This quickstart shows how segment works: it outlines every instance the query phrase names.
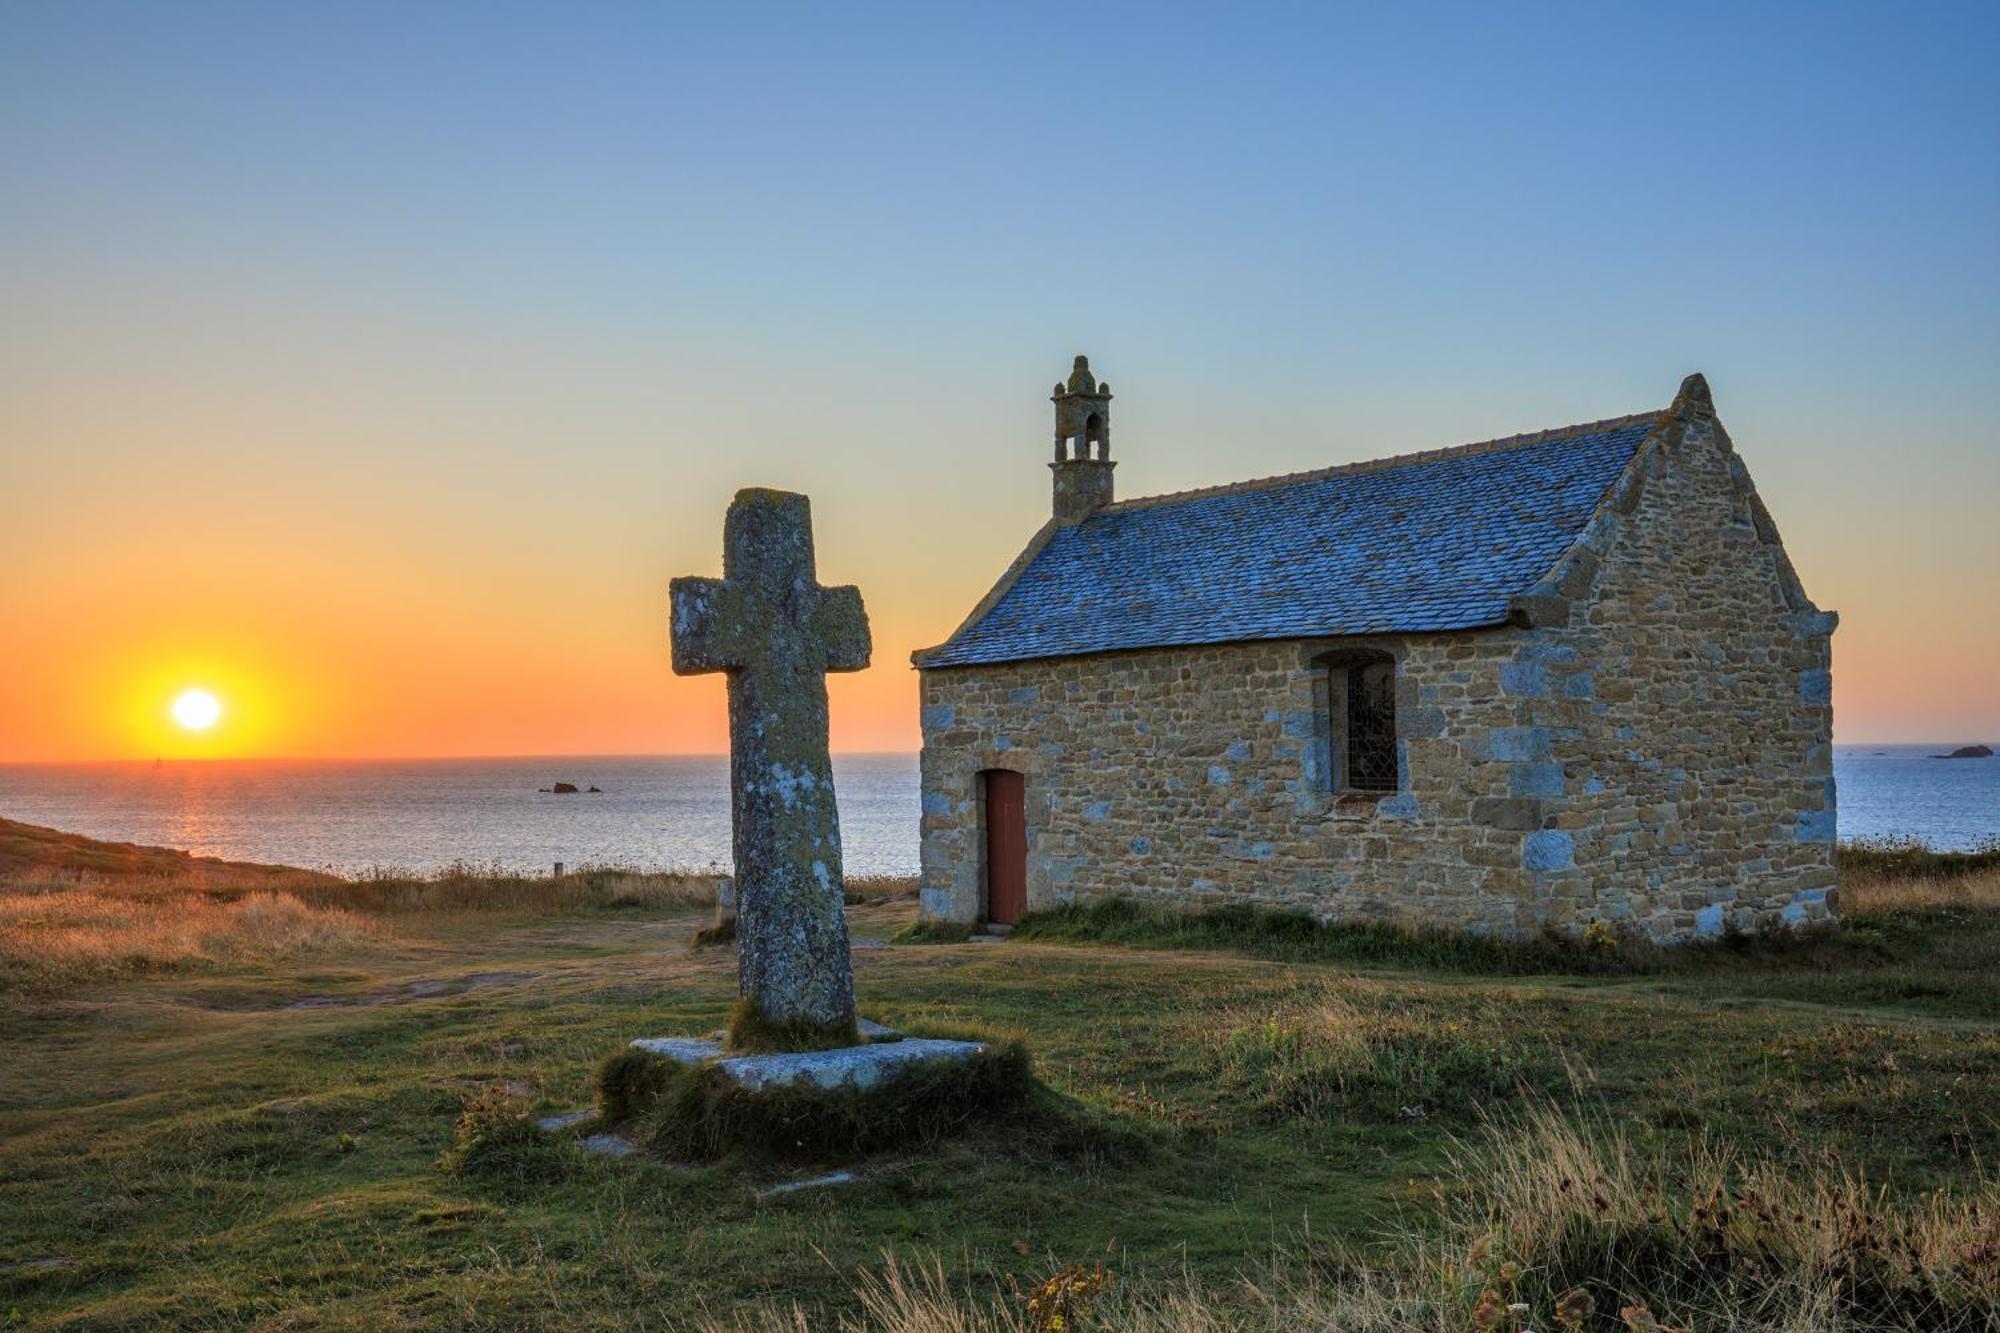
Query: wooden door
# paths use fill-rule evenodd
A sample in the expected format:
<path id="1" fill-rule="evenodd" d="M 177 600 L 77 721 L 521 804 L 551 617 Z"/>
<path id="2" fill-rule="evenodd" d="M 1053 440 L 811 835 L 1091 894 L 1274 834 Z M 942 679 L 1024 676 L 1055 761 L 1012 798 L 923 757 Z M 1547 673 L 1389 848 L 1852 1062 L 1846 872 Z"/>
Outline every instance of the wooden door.
<path id="1" fill-rule="evenodd" d="M 1024 778 L 1019 772 L 991 769 L 984 774 L 987 908 L 985 917 L 990 923 L 1016 924 L 1026 909 L 1026 855 Z"/>

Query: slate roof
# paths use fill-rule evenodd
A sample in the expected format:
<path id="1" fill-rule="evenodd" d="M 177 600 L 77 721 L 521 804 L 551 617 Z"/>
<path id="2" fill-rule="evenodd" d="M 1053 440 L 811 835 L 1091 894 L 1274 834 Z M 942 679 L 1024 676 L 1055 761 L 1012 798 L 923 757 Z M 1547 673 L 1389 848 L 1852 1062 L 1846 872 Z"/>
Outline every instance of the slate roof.
<path id="1" fill-rule="evenodd" d="M 924 668 L 973 665 L 1121 650 L 1263 639 L 1469 629 L 1506 623 L 1510 599 L 1534 586 L 1570 547 L 1662 414 L 1651 413 L 1472 446 L 1114 504 L 1071 526 L 1056 528 L 985 610 L 944 644 L 916 656 Z"/>

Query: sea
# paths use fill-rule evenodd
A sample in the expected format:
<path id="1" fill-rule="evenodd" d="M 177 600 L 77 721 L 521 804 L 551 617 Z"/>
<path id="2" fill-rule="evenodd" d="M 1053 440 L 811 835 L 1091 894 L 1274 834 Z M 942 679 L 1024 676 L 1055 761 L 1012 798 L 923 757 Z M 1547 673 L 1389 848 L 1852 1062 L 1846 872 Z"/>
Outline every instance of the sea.
<path id="1" fill-rule="evenodd" d="M 662 870 L 724 870 L 730 862 L 728 762 L 723 756 L 603 757 L 338 761 L 184 761 L 0 766 L 0 816 L 108 840 L 167 846 L 229 859 L 298 865 L 346 874 L 438 871 L 454 865 L 529 873 L 599 864 Z M 2000 759 L 1933 759 L 1952 745 L 1841 745 L 1834 748 L 1841 838 L 1912 840 L 1942 851 L 2000 843 Z M 919 781 L 915 754 L 847 754 L 833 760 L 846 866 L 849 875 L 914 875 L 918 866 Z M 578 795 L 553 794 L 556 782 L 575 784 Z"/>

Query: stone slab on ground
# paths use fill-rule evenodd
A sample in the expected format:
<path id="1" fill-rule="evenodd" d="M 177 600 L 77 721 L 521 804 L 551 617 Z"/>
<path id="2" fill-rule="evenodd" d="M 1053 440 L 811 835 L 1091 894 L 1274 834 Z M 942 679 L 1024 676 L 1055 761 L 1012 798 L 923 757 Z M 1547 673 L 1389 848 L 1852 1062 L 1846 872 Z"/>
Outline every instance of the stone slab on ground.
<path id="1" fill-rule="evenodd" d="M 985 1048 L 981 1043 L 924 1038 L 907 1038 L 901 1041 L 809 1052 L 736 1056 L 718 1060 L 715 1065 L 748 1091 L 809 1084 L 828 1089 L 847 1087 L 863 1089 L 875 1086 L 887 1077 L 927 1063 L 965 1061 Z"/>
<path id="2" fill-rule="evenodd" d="M 762 1199 L 810 1189 L 854 1182 L 857 1178 L 854 1172 L 842 1170 L 820 1176 L 782 1182 L 758 1192 L 758 1197 Z"/>
<path id="3" fill-rule="evenodd" d="M 689 1065 L 711 1063 L 747 1090 L 810 1083 L 826 1089 L 845 1087 L 865 1088 L 875 1086 L 888 1073 L 928 1062 L 964 1060 L 983 1049 L 982 1043 L 929 1038 L 908 1038 L 882 1025 L 863 1020 L 865 1033 L 871 1028 L 890 1036 L 872 1036 L 868 1044 L 815 1051 L 725 1056 L 720 1044 L 703 1038 L 635 1038 L 630 1045 Z"/>
<path id="4" fill-rule="evenodd" d="M 588 1136 L 581 1140 L 578 1145 L 584 1151 L 618 1157 L 623 1157 L 633 1154 L 638 1150 L 636 1145 L 621 1135 L 609 1133 Z"/>
<path id="5" fill-rule="evenodd" d="M 719 1039 L 688 1037 L 636 1038 L 630 1043 L 632 1047 L 669 1058 L 683 1064 L 698 1064 L 720 1055 L 724 1047 Z"/>
<path id="6" fill-rule="evenodd" d="M 594 1108 L 584 1108 L 578 1110 L 546 1116 L 536 1120 L 537 1127 L 547 1132 L 554 1132 L 569 1128 L 595 1118 L 600 1113 Z"/>

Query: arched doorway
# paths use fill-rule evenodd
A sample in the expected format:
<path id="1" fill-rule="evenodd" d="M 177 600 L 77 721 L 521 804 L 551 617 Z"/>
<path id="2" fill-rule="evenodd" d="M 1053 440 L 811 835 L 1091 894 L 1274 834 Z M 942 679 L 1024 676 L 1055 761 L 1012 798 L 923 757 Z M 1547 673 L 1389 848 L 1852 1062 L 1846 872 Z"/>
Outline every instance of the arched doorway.
<path id="1" fill-rule="evenodd" d="M 985 833 L 985 919 L 991 923 L 1010 925 L 1017 923 L 1026 909 L 1025 783 L 1022 773 L 994 768 L 981 773 Z"/>

